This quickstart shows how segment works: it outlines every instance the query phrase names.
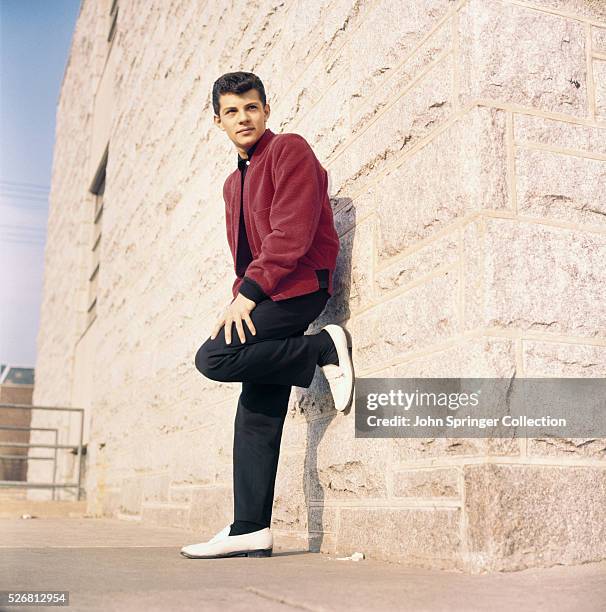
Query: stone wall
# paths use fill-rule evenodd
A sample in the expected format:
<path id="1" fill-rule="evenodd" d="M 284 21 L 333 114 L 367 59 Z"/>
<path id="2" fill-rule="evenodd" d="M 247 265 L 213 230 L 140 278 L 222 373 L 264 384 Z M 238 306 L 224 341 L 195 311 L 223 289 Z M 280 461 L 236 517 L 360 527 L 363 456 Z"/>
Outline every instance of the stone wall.
<path id="1" fill-rule="evenodd" d="M 212 123 L 211 86 L 220 73 L 239 69 L 255 71 L 264 81 L 272 111 L 268 126 L 275 132 L 298 132 L 308 140 L 330 175 L 330 193 L 342 246 L 336 278 L 336 292 L 309 333 L 332 321 L 351 329 L 358 376 L 605 376 L 606 368 L 606 5 L 580 0 L 420 0 L 404 3 L 382 0 L 323 2 L 120 2 L 118 32 L 107 63 L 104 4 L 84 0 L 59 103 L 35 403 L 74 401 L 76 380 L 62 375 L 66 371 L 90 371 L 87 492 L 90 512 L 156 524 L 189 527 L 210 535 L 232 520 L 231 449 L 238 384 L 216 384 L 197 373 L 192 359 L 230 295 L 233 271 L 224 231 L 222 183 L 235 166 L 235 149 Z M 606 440 L 354 439 L 353 414 L 335 414 L 320 372 L 309 389 L 294 388 L 284 433 L 272 525 L 277 543 L 345 554 L 362 549 L 368 556 L 413 565 L 477 572 L 595 561 L 606 557 Z M 89 193 L 101 128 L 110 135 L 97 320 L 85 331 L 80 294 L 86 286 L 82 262 L 87 247 Z M 113 108 L 95 108 L 95 93 L 105 67 L 112 65 L 114 91 L 102 99 Z M 102 113 L 111 123 L 92 132 L 91 114 Z"/>

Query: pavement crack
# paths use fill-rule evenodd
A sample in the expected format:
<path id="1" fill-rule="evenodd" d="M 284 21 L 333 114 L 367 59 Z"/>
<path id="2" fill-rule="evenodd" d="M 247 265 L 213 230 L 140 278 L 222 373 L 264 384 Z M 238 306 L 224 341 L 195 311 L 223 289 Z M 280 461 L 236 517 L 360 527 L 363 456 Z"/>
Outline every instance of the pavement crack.
<path id="1" fill-rule="evenodd" d="M 251 586 L 244 587 L 244 589 L 266 599 L 292 607 L 292 608 L 306 610 L 313 612 L 326 612 L 325 608 L 313 606 L 290 600 L 280 595 L 276 595 Z"/>

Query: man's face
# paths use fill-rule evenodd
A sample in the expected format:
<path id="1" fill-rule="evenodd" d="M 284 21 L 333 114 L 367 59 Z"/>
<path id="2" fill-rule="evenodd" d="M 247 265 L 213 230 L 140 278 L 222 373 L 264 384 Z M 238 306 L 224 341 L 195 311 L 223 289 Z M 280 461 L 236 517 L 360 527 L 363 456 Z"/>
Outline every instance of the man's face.
<path id="1" fill-rule="evenodd" d="M 221 95 L 219 99 L 220 105 L 220 115 L 214 117 L 215 124 L 225 131 L 240 153 L 245 153 L 246 149 L 250 148 L 264 133 L 267 120 L 270 114 L 269 103 L 263 107 L 257 89 L 252 89 L 242 94 L 227 93 Z"/>

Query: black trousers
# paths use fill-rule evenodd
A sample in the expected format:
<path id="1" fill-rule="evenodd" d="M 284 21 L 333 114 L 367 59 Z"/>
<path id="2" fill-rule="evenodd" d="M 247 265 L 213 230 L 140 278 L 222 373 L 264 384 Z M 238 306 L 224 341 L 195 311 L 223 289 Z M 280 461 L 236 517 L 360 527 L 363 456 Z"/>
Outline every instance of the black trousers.
<path id="1" fill-rule="evenodd" d="M 235 419 L 233 456 L 234 519 L 259 523 L 270 527 L 282 432 L 292 386 L 309 387 L 313 379 L 318 358 L 317 346 L 304 333 L 308 327 L 322 312 L 330 296 L 323 287 L 316 292 L 280 301 L 265 300 L 257 304 L 250 315 L 256 330 L 256 335 L 252 335 L 246 324 L 243 324 L 246 342 L 241 343 L 234 324 L 232 328 L 231 344 L 225 344 L 224 326 L 213 340 L 208 338 L 196 352 L 195 367 L 208 378 L 223 382 L 243 382 Z"/>

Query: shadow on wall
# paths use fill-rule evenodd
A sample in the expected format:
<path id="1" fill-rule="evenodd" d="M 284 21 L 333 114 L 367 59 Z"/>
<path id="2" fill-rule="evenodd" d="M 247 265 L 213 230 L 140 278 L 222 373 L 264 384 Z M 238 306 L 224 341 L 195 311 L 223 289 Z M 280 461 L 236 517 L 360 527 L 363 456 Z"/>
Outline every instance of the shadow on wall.
<path id="1" fill-rule="evenodd" d="M 343 414 L 336 414 L 328 385 L 320 368 L 317 368 L 316 375 L 310 387 L 305 390 L 297 389 L 297 404 L 307 420 L 307 443 L 304 467 L 304 491 L 308 520 L 309 551 L 320 551 L 324 536 L 324 490 L 319 475 L 317 449 L 328 427 L 335 417 L 346 418 L 352 416 L 353 406 Z M 333 294 L 327 303 L 323 312 L 310 327 L 308 333 L 317 333 L 325 324 L 336 323 L 347 327 L 350 316 L 350 298 L 352 291 L 352 246 L 355 242 L 356 220 L 356 210 L 350 198 L 338 198 L 333 200 L 333 209 L 340 211 L 347 209 L 347 227 L 351 227 L 352 237 L 344 241 L 341 235 L 341 246 L 337 261 L 333 284 Z M 352 338 L 354 345 L 356 340 Z"/>

